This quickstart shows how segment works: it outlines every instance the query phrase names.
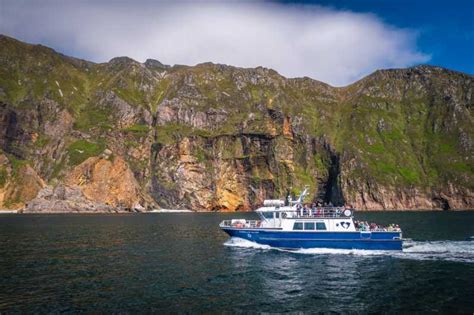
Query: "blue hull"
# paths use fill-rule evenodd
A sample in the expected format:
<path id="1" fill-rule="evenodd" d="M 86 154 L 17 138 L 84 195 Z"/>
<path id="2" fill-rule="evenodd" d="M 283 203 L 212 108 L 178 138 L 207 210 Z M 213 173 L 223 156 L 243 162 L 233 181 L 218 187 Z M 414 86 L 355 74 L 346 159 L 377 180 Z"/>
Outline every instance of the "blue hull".
<path id="1" fill-rule="evenodd" d="M 402 250 L 401 232 L 291 232 L 278 230 L 260 229 L 251 229 L 221 228 L 232 237 L 236 237 L 262 244 L 280 248 L 296 249 L 305 248 L 324 248 L 347 249 L 378 250 Z"/>

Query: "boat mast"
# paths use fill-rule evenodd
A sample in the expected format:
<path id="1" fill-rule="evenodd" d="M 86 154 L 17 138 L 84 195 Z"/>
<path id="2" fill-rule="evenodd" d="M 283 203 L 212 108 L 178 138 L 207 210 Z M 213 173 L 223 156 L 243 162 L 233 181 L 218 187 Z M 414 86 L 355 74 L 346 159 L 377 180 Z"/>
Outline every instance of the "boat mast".
<path id="1" fill-rule="evenodd" d="M 298 198 L 299 199 L 293 200 L 289 200 L 289 201 L 291 205 L 302 204 L 304 200 L 304 198 L 308 195 L 309 187 L 310 186 L 306 185 L 303 191 Z"/>

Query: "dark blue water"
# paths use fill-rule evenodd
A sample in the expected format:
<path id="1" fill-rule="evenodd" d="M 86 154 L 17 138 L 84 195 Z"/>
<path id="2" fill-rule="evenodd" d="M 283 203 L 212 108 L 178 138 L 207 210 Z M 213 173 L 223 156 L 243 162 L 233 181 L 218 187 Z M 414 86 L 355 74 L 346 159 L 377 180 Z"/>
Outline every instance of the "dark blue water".
<path id="1" fill-rule="evenodd" d="M 0 313 L 20 312 L 37 313 L 79 312 L 166 313 L 200 313 L 297 312 L 329 312 L 392 313 L 409 312 L 474 313 L 474 212 L 443 212 L 415 213 L 361 213 L 357 218 L 386 223 L 400 223 L 406 237 L 412 238 L 402 253 L 316 250 L 288 252 L 256 246 L 236 240 L 230 240 L 216 227 L 221 220 L 235 217 L 236 214 L 57 215 L 0 215 Z M 237 214 L 237 216 L 251 218 L 254 214 Z"/>

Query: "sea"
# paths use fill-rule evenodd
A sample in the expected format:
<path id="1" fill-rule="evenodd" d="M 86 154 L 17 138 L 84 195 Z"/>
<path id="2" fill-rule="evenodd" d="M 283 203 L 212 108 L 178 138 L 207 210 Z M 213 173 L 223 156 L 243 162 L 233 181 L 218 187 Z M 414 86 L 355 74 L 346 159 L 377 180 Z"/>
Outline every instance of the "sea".
<path id="1" fill-rule="evenodd" d="M 294 313 L 298 314 L 313 313 L 419 313 L 474 314 L 474 212 L 363 212 L 355 213 L 358 219 L 382 224 L 397 223 L 402 227 L 406 241 L 402 252 L 322 249 L 287 251 L 230 238 L 217 227 L 221 220 L 233 218 L 256 218 L 255 213 L 175 213 L 88 215 L 0 215 L 0 314 L 21 313 L 123 313 L 157 313 L 161 314 L 192 313 L 221 314 Z"/>

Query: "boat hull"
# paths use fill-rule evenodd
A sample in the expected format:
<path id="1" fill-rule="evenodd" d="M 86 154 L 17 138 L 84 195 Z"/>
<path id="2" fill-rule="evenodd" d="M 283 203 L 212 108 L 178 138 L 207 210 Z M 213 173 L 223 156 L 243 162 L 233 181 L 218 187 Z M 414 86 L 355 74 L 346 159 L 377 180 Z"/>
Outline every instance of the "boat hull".
<path id="1" fill-rule="evenodd" d="M 360 232 L 362 231 L 349 232 L 291 232 L 274 229 L 248 229 L 224 227 L 221 229 L 232 237 L 236 237 L 255 242 L 259 244 L 268 245 L 273 247 L 293 249 L 308 248 L 324 248 L 347 249 L 378 250 L 402 250 L 402 245 L 401 232 Z"/>

